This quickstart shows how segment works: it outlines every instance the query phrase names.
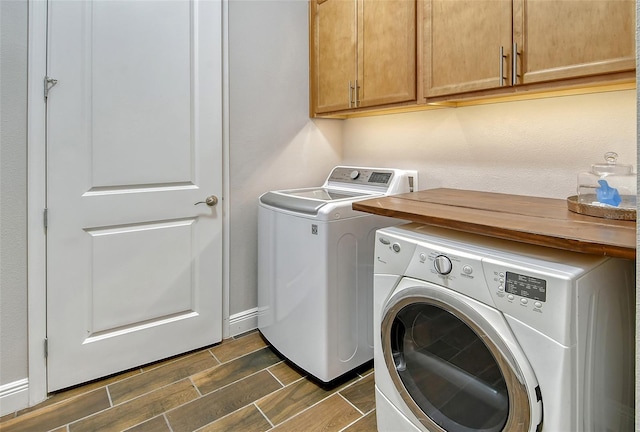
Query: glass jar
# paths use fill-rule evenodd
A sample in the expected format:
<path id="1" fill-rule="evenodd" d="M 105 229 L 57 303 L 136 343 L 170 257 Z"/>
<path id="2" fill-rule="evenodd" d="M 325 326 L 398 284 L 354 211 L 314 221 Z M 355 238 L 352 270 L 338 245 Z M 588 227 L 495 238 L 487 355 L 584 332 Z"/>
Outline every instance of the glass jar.
<path id="1" fill-rule="evenodd" d="M 579 173 L 578 180 L 577 194 L 579 203 L 597 206 L 614 207 L 624 209 L 636 209 L 637 184 L 636 175 L 633 171 L 633 165 L 621 164 L 617 163 L 618 154 L 614 152 L 607 152 L 605 155 L 605 163 L 596 163 L 591 166 L 591 171 Z"/>

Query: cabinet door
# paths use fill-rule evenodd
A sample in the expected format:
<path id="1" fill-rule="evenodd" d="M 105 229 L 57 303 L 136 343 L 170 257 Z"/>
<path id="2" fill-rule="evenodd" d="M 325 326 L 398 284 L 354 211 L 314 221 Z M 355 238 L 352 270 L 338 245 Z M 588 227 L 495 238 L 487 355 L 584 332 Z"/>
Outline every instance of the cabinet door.
<path id="1" fill-rule="evenodd" d="M 357 47 L 356 14 L 357 4 L 355 0 L 311 0 L 312 49 L 311 74 L 312 79 L 311 86 L 312 98 L 316 113 L 322 113 L 343 110 L 350 108 L 350 95 L 349 82 L 355 86 L 356 72 L 356 51 Z"/>
<path id="2" fill-rule="evenodd" d="M 425 96 L 429 97 L 496 88 L 510 83 L 510 63 L 512 43 L 512 0 L 425 0 L 423 4 L 423 83 Z M 505 57 L 501 58 L 501 46 Z M 499 75 L 502 69 L 504 78 Z"/>
<path id="3" fill-rule="evenodd" d="M 358 0 L 358 84 L 359 88 L 357 93 L 358 107 L 367 107 L 416 100 L 416 0 Z"/>
<path id="4" fill-rule="evenodd" d="M 514 41 L 518 43 L 518 69 L 517 84 L 530 83 L 603 74 L 633 70 L 635 66 L 635 0 L 554 0 L 514 0 Z"/>

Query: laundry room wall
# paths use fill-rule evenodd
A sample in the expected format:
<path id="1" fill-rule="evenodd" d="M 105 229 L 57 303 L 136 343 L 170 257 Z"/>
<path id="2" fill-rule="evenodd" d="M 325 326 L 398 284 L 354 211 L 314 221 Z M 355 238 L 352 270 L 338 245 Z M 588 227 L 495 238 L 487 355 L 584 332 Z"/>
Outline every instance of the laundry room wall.
<path id="1" fill-rule="evenodd" d="M 626 90 L 613 92 L 443 109 L 406 114 L 350 119 L 345 121 L 343 139 L 344 162 L 410 168 L 419 170 L 420 189 L 445 187 L 565 199 L 576 194 L 577 176 L 580 171 L 588 171 L 593 163 L 604 163 L 604 152 L 615 151 L 619 156 L 618 162 L 635 165 L 637 159 L 636 90 Z"/>
<path id="2" fill-rule="evenodd" d="M 26 1 L 0 1 L 0 109 L 0 383 L 0 400 L 6 393 L 16 393 L 23 387 L 28 373 L 27 360 L 27 222 L 27 171 L 27 18 L 28 10 Z"/>
<path id="3" fill-rule="evenodd" d="M 311 121 L 308 116 L 308 5 L 306 1 L 256 1 L 229 1 L 230 181 L 229 205 L 230 249 L 229 261 L 231 334 L 257 326 L 257 201 L 262 193 L 273 190 L 321 185 L 332 168 L 341 162 L 341 122 L 330 120 Z"/>

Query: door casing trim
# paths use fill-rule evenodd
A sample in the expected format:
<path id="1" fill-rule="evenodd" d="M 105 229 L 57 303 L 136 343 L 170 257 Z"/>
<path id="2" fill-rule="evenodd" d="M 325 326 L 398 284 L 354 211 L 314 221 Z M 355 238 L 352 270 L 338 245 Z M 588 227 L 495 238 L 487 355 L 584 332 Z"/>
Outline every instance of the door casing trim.
<path id="1" fill-rule="evenodd" d="M 47 395 L 45 346 L 44 341 L 46 337 L 46 232 L 44 226 L 43 214 L 46 204 L 46 106 L 44 100 L 43 81 L 47 71 L 46 45 L 47 31 L 47 13 L 48 3 L 43 1 L 29 0 L 28 33 L 29 37 L 28 54 L 27 167 L 27 261 L 28 359 L 29 405 L 31 406 L 45 399 Z"/>
<path id="2" fill-rule="evenodd" d="M 44 210 L 47 204 L 46 165 L 46 107 L 44 99 L 44 78 L 47 74 L 47 15 L 48 1 L 28 0 L 28 37 L 27 134 L 27 261 L 28 385 L 28 402 L 31 407 L 47 398 L 47 365 L 45 356 L 46 322 L 46 231 L 44 225 Z M 228 84 L 229 80 L 228 67 L 228 0 L 220 0 L 222 9 L 222 73 L 223 77 L 222 120 L 222 161 L 223 179 L 222 222 L 223 238 L 222 277 L 223 281 L 222 294 L 223 307 L 222 326 L 223 338 L 229 337 L 229 222 L 229 199 L 223 199 L 228 197 L 229 187 L 229 97 Z"/>

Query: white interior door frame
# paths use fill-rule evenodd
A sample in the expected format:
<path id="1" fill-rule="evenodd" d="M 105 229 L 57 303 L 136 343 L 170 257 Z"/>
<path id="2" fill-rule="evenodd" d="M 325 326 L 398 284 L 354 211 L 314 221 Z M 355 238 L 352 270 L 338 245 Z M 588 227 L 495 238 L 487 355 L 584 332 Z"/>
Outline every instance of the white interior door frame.
<path id="1" fill-rule="evenodd" d="M 48 5 L 46 1 L 29 0 L 28 33 L 29 37 L 28 56 L 28 91 L 27 160 L 28 199 L 27 204 L 27 235 L 28 295 L 27 299 L 28 319 L 28 383 L 29 405 L 34 405 L 44 400 L 47 396 L 47 366 L 45 354 L 46 322 L 46 231 L 44 227 L 44 212 L 47 194 L 46 173 L 46 107 L 44 101 L 44 81 L 47 71 L 47 13 Z M 224 195 L 221 202 L 223 217 L 223 337 L 229 336 L 229 203 L 229 123 L 228 24 L 228 0 L 220 0 L 222 4 L 222 45 L 223 57 L 222 61 L 223 93 L 223 187 Z"/>

